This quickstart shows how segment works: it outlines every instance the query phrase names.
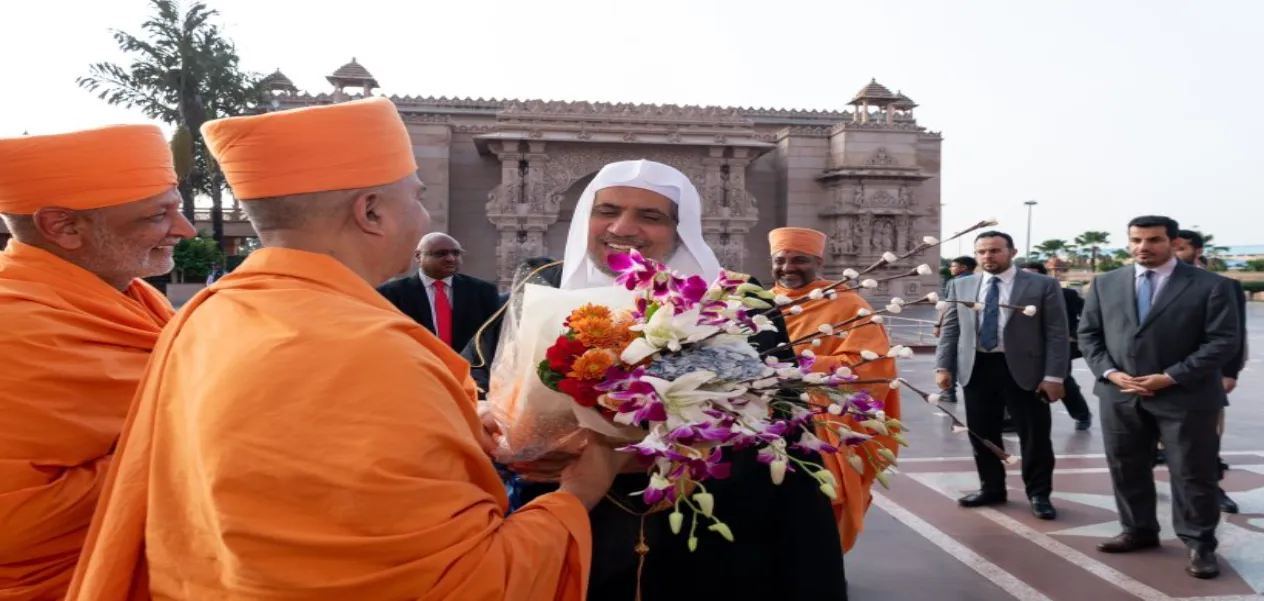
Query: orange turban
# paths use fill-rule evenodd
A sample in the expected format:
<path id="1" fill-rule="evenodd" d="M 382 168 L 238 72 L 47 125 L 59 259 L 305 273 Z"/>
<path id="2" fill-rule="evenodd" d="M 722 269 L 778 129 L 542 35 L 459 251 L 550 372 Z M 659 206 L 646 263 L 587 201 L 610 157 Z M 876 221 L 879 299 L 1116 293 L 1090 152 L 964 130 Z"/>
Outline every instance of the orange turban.
<path id="1" fill-rule="evenodd" d="M 826 235 L 818 231 L 806 228 L 790 227 L 773 229 L 769 234 L 770 249 L 772 254 L 784 251 L 796 252 L 818 257 L 824 257 L 826 241 Z"/>
<path id="2" fill-rule="evenodd" d="M 161 194 L 177 185 L 170 148 L 160 129 L 151 125 L 122 125 L 62 134 L 0 139 L 0 213 L 30 215 L 44 207 L 58 207 L 76 210 L 88 210 L 134 202 Z"/>
<path id="3" fill-rule="evenodd" d="M 374 98 L 331 105 L 283 111 L 261 115 L 228 118 L 206 122 L 201 130 L 210 151 L 218 162 L 238 200 L 255 200 L 326 191 L 366 188 L 396 182 L 417 170 L 410 137 L 393 103 L 385 98 Z"/>

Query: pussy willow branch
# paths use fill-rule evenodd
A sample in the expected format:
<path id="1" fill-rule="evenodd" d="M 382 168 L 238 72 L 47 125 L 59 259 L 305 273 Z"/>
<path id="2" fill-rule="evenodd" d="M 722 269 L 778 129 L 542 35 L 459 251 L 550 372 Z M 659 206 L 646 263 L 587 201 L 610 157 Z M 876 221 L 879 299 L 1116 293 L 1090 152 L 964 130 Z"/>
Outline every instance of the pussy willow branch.
<path id="1" fill-rule="evenodd" d="M 898 256 L 896 262 L 937 247 L 975 231 L 987 227 L 993 226 L 998 223 L 991 219 L 981 221 L 943 240 L 940 240 L 933 244 L 923 242 L 912 249 Z M 858 280 L 863 276 L 890 263 L 884 257 L 879 260 L 853 277 L 844 276 L 841 280 L 826 288 L 822 289 L 823 293 L 834 290 L 849 282 Z M 806 295 L 792 299 L 790 303 L 779 308 L 785 308 L 810 300 Z M 907 277 L 912 274 L 902 274 L 900 275 L 881 279 L 877 281 L 887 281 L 903 277 Z M 857 288 L 848 288 L 849 291 Z M 912 272 L 917 273 L 915 268 Z"/>
<path id="2" fill-rule="evenodd" d="M 939 410 L 949 417 L 953 426 L 963 428 L 966 433 L 983 443 L 987 449 L 995 454 L 1003 461 L 1007 461 L 1011 456 L 1001 448 L 989 441 L 980 437 L 963 422 L 951 412 L 944 408 L 930 403 L 929 398 L 930 394 L 912 385 L 902 378 L 898 378 L 904 386 L 914 391 L 929 405 L 935 406 Z"/>
<path id="3" fill-rule="evenodd" d="M 817 332 L 812 334 L 779 346 L 760 354 L 766 356 L 790 348 L 809 343 L 814 340 L 836 334 L 840 331 L 849 332 L 860 327 L 880 324 L 871 320 L 874 315 L 892 314 L 887 308 L 870 311 L 867 315 L 858 315 L 834 324 L 830 324 L 831 333 Z M 903 307 L 932 303 L 932 298 L 938 297 L 933 293 L 914 301 L 903 303 Z M 870 320 L 865 323 L 847 328 L 851 324 L 866 319 Z"/>

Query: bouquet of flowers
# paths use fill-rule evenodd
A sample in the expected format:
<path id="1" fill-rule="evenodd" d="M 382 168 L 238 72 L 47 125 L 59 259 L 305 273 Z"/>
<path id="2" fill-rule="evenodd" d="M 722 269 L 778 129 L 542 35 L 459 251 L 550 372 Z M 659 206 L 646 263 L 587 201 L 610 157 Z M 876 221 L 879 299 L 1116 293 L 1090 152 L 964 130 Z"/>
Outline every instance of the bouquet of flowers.
<path id="1" fill-rule="evenodd" d="M 672 509 L 669 519 L 672 530 L 680 534 L 688 511 L 691 519 L 688 546 L 694 549 L 699 519 L 709 521 L 708 529 L 731 541 L 733 532 L 712 513 L 717 499 L 707 492 L 705 481 L 729 476 L 723 448 L 756 448 L 774 483 L 781 484 L 787 472 L 802 471 L 819 481 L 821 493 L 835 498 L 838 483 L 829 469 L 789 453 L 794 448 L 825 454 L 843 454 L 849 466 L 863 472 L 869 463 L 885 487 L 885 471 L 896 463 L 895 453 L 871 441 L 886 436 L 906 446 L 903 424 L 885 414 L 882 400 L 869 396 L 866 383 L 899 388 L 905 380 L 863 380 L 845 366 L 829 374 L 813 370 L 813 347 L 827 336 L 843 337 L 860 327 L 881 327 L 884 314 L 900 313 L 906 305 L 941 303 L 935 292 L 911 302 L 896 298 L 881 310 L 865 311 L 839 323 L 821 323 L 813 334 L 760 352 L 750 339 L 762 332 L 777 330 L 772 316 L 778 312 L 801 313 L 805 303 L 835 298 L 840 291 L 876 287 L 879 281 L 864 275 L 941 243 L 930 237 L 901 257 L 889 253 L 863 272 L 848 269 L 841 281 L 798 298 L 775 296 L 739 273 L 724 272 L 713 282 L 676 273 L 634 251 L 611 258 L 611 266 L 618 274 L 614 290 L 557 291 L 527 284 L 521 313 L 529 315 L 510 369 L 493 369 L 492 402 L 508 418 L 506 457 L 523 459 L 568 446 L 568 440 L 581 428 L 595 431 L 650 462 L 648 487 L 639 493 L 647 505 Z M 860 364 L 912 356 L 911 349 L 895 345 L 886 355 L 863 351 Z M 511 393 L 497 396 L 496 371 L 516 374 Z M 923 265 L 883 278 L 888 280 L 932 273 L 928 266 Z M 837 445 L 821 439 L 819 427 L 833 431 Z M 936 396 L 909 387 L 933 404 Z M 953 237 L 993 224 L 987 220 Z M 527 394 L 521 388 L 543 387 Z M 953 424 L 968 432 L 954 416 Z"/>

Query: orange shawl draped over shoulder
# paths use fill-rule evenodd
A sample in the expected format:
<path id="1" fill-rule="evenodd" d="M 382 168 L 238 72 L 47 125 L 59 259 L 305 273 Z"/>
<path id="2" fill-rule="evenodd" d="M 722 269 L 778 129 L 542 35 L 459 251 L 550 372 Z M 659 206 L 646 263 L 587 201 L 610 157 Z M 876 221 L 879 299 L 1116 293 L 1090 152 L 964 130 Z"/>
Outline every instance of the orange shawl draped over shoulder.
<path id="1" fill-rule="evenodd" d="M 395 308 L 344 265 L 324 255 L 272 248 L 254 252 L 238 269 L 192 299 L 160 340 L 120 445 L 69 599 L 88 601 L 141 599 L 432 600 L 580 600 L 585 592 L 592 544 L 587 512 L 577 498 L 563 492 L 546 495 L 507 518 L 505 488 L 478 441 L 481 433 L 466 363 L 455 352 Z"/>
<path id="2" fill-rule="evenodd" d="M 113 447 L 123 427 L 132 398 L 162 328 L 174 313 L 163 294 L 138 279 L 124 292 L 113 288 L 95 275 L 38 248 L 12 240 L 0 256 L 0 357 L 4 362 L 0 378 L 0 599 L 26 601 L 62 599 L 69 584 L 107 471 Z"/>
<path id="3" fill-rule="evenodd" d="M 819 347 L 796 347 L 797 352 L 811 348 L 815 355 L 813 371 L 832 372 L 842 366 L 850 367 L 860 379 L 894 379 L 897 374 L 895 359 L 885 358 L 856 367 L 862 360 L 859 353 L 868 350 L 885 357 L 889 349 L 889 340 L 882 325 L 874 324 L 853 328 L 845 338 L 825 337 Z M 843 454 L 823 456 L 823 462 L 839 482 L 839 495 L 833 504 L 844 550 L 850 551 L 863 528 L 864 517 L 872 499 L 871 489 L 877 473 L 867 460 L 863 475 L 850 467 Z M 793 340 L 814 334 L 821 324 L 835 324 L 855 317 L 860 309 L 872 310 L 870 305 L 855 291 L 839 292 L 836 300 L 823 299 L 805 302 L 803 314 L 795 315 L 785 313 L 789 337 Z M 884 401 L 886 415 L 896 419 L 901 418 L 899 390 L 882 384 L 864 384 L 864 388 L 876 399 Z M 773 292 L 795 298 L 809 294 L 812 290 L 826 288 L 834 282 L 819 280 L 802 288 L 792 289 L 776 286 Z M 865 445 L 880 444 L 898 454 L 899 444 L 887 437 L 881 437 Z M 818 437 L 837 446 L 841 442 L 836 434 L 825 428 L 819 428 Z M 854 422 L 853 418 L 824 415 L 819 419 L 849 422 Z M 867 319 L 848 326 L 871 323 Z"/>

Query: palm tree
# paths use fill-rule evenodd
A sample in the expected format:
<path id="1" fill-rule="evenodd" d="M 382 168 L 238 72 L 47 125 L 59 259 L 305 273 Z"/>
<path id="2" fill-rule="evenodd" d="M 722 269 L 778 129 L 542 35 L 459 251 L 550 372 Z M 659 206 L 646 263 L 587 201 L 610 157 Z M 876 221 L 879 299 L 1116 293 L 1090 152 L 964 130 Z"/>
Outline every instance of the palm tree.
<path id="1" fill-rule="evenodd" d="M 1068 251 L 1068 245 L 1065 240 L 1057 239 L 1051 239 L 1043 242 L 1032 249 L 1047 258 L 1058 258 L 1064 252 Z"/>
<path id="2" fill-rule="evenodd" d="M 1075 238 L 1075 244 L 1089 252 L 1090 271 L 1096 272 L 1098 255 L 1102 247 L 1109 243 L 1109 233 L 1104 231 L 1087 231 Z"/>
<path id="3" fill-rule="evenodd" d="M 116 30 L 111 33 L 120 49 L 131 56 L 132 63 L 126 67 L 106 62 L 90 64 L 88 76 L 78 78 L 77 83 L 110 104 L 139 109 L 148 117 L 176 126 L 177 132 L 172 145 L 176 160 L 182 171 L 179 186 L 184 201 L 182 211 L 191 222 L 195 219 L 195 197 L 202 193 L 211 197 L 213 233 L 217 244 L 223 249 L 222 197 L 223 179 L 206 149 L 200 131 L 202 124 L 211 119 L 241 114 L 260 99 L 259 76 L 241 71 L 235 47 L 210 20 L 219 13 L 200 2 L 192 2 L 182 15 L 177 0 L 149 0 L 155 14 L 141 25 L 142 36 Z"/>

